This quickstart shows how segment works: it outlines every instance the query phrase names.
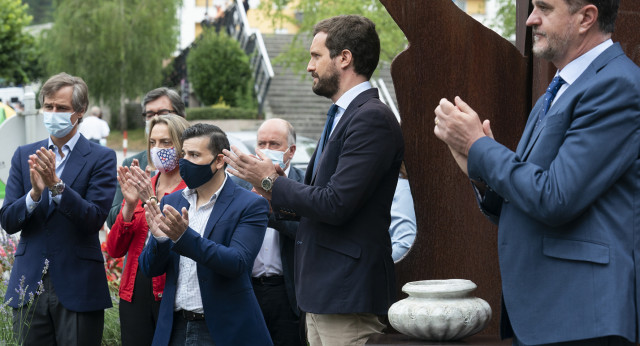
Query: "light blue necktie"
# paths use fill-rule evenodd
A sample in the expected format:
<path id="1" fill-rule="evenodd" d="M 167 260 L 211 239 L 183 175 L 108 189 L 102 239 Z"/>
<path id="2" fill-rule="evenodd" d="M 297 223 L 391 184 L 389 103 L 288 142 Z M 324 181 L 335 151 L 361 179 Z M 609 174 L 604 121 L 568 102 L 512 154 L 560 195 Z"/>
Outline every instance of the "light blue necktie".
<path id="1" fill-rule="evenodd" d="M 320 157 L 329 138 L 335 117 L 336 114 L 339 108 L 335 103 L 330 108 L 327 114 L 327 118 L 321 138 L 318 144 L 318 148 L 317 149 L 314 164 L 313 171 L 314 175 L 317 169 Z"/>
<path id="2" fill-rule="evenodd" d="M 542 121 L 546 115 L 557 93 L 561 87 L 565 82 L 559 75 L 554 77 L 547 89 L 544 96 L 543 111 L 540 115 L 539 120 Z"/>

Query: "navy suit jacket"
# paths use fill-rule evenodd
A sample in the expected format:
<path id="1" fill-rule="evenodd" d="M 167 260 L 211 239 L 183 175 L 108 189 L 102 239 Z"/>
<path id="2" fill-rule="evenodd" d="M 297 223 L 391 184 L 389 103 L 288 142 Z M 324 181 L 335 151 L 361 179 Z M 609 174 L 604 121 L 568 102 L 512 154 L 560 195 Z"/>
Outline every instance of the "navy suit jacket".
<path id="1" fill-rule="evenodd" d="M 169 240 L 160 243 L 152 236 L 139 258 L 141 271 L 148 276 L 159 276 L 166 272 L 166 282 L 160 307 L 159 316 L 152 345 L 167 345 L 170 340 L 172 329 L 180 256 L 191 258 L 197 263 L 197 271 L 206 323 L 214 343 L 221 346 L 250 345 L 272 345 L 272 341 L 259 306 L 254 294 L 250 278 L 250 273 L 256 256 L 262 243 L 267 223 L 269 207 L 265 199 L 236 185 L 231 179 L 227 180 L 216 201 L 202 237 L 197 231 L 189 228 L 176 243 Z M 182 190 L 165 196 L 161 202 L 161 209 L 166 203 L 180 211 L 184 207 L 189 209 L 189 202 L 182 196 Z"/>
<path id="2" fill-rule="evenodd" d="M 24 285 L 35 292 L 38 283 L 41 279 L 45 258 L 49 261 L 49 274 L 59 300 L 66 309 L 79 312 L 100 310 L 111 307 L 99 237 L 99 231 L 105 222 L 115 191 L 117 162 L 115 151 L 91 142 L 81 135 L 69 157 L 61 178 L 66 185 L 58 206 L 50 202 L 48 189 L 44 189 L 40 202 L 31 215 L 27 215 L 25 196 L 31 189 L 28 162 L 28 157 L 42 147 L 47 147 L 48 139 L 19 147 L 12 158 L 10 173 L 6 188 L 6 195 L 0 214 L 1 226 L 10 234 L 21 231 L 19 244 L 15 253 L 15 260 L 5 298 L 13 308 L 23 304 L 15 291 L 22 276 L 26 277 Z"/>
<path id="3" fill-rule="evenodd" d="M 484 181 L 490 187 L 482 204 L 485 212 L 495 221 L 499 222 L 498 245 L 503 291 L 503 337 L 508 337 L 514 331 L 521 342 L 528 344 L 543 344 L 613 335 L 618 335 L 634 341 L 638 332 L 638 308 L 640 284 L 640 199 L 640 69 L 625 56 L 618 43 L 604 51 L 558 99 L 540 125 L 534 127 L 543 103 L 541 98 L 533 108 L 520 143 L 515 153 L 487 137 L 480 139 L 471 147 L 468 158 L 468 172 L 471 179 Z"/>
<path id="4" fill-rule="evenodd" d="M 390 109 L 379 100 L 377 89 L 370 89 L 363 92 L 354 99 L 345 111 L 330 137 L 320 159 L 317 171 L 313 176 L 313 165 L 317 152 L 312 156 L 303 184 L 290 179 L 277 179 L 272 190 L 272 208 L 282 216 L 300 217 L 300 224 L 296 235 L 295 268 L 296 297 L 301 311 L 326 314 L 351 313 L 371 313 L 386 315 L 389 307 L 395 300 L 395 276 L 390 237 L 388 230 L 390 223 L 390 209 L 396 185 L 400 165 L 403 158 L 404 144 L 399 124 Z"/>
<path id="5" fill-rule="evenodd" d="M 280 219 L 276 217 L 275 213 L 271 213 L 269 217 L 268 226 L 278 231 L 280 235 L 279 242 L 282 266 L 286 292 L 289 303 L 294 313 L 299 316 L 299 311 L 295 295 L 294 272 L 294 247 L 295 239 L 299 223 L 298 221 Z M 291 167 L 288 178 L 298 182 L 303 182 L 304 179 L 303 172 L 295 167 Z M 253 186 L 249 183 L 236 177 L 232 176 L 236 183 L 246 189 L 251 190 Z"/>

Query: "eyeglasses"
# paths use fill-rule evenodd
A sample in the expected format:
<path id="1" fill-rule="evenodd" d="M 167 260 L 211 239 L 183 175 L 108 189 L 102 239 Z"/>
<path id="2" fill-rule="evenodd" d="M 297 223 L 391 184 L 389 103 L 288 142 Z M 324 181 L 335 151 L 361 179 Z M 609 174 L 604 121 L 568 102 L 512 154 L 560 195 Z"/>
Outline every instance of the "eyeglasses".
<path id="1" fill-rule="evenodd" d="M 144 112 L 141 114 L 142 116 L 147 118 L 151 118 L 157 115 L 164 115 L 175 112 L 173 110 L 163 109 L 156 111 L 150 111 Z"/>

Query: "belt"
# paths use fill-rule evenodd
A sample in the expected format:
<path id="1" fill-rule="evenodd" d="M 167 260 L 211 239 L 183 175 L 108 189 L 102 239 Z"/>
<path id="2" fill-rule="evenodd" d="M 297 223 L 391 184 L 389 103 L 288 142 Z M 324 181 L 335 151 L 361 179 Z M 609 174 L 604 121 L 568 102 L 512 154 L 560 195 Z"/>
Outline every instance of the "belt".
<path id="1" fill-rule="evenodd" d="M 193 321 L 204 320 L 205 318 L 204 313 L 198 313 L 190 311 L 184 310 L 179 310 L 174 313 L 189 321 Z"/>
<path id="2" fill-rule="evenodd" d="M 284 282 L 284 276 L 276 275 L 274 276 L 270 276 L 252 277 L 252 283 L 256 285 L 283 284 Z"/>

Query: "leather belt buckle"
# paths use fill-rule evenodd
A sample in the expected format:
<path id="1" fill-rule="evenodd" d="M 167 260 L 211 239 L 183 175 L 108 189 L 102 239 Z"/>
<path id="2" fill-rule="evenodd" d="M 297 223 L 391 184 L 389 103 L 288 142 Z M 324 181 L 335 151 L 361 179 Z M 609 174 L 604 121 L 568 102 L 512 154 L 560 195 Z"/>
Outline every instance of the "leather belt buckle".
<path id="1" fill-rule="evenodd" d="M 272 285 L 283 284 L 284 282 L 284 276 L 276 275 L 274 276 L 270 276 L 252 277 L 252 283 L 258 285 Z"/>
<path id="2" fill-rule="evenodd" d="M 204 314 L 205 313 L 198 313 L 190 311 L 184 310 L 180 310 L 176 312 L 181 315 L 185 320 L 190 321 L 194 321 L 203 320 L 205 319 Z"/>

